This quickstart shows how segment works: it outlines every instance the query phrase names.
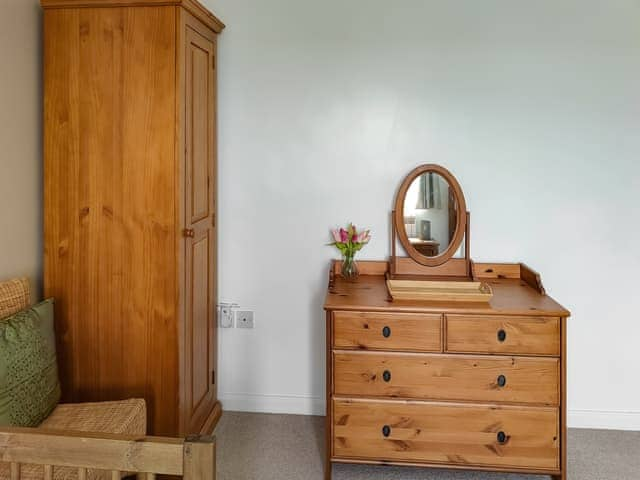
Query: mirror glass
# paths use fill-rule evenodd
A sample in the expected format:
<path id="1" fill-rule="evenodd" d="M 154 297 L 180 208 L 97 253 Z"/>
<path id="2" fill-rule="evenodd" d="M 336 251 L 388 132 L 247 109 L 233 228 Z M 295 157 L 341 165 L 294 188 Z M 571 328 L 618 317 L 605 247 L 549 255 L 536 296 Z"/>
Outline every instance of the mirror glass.
<path id="1" fill-rule="evenodd" d="M 454 192 L 445 178 L 435 172 L 425 172 L 414 179 L 407 190 L 404 200 L 403 212 L 405 232 L 411 245 L 419 254 L 429 257 L 435 257 L 445 252 L 454 238 L 458 219 L 458 211 L 456 199 Z"/>

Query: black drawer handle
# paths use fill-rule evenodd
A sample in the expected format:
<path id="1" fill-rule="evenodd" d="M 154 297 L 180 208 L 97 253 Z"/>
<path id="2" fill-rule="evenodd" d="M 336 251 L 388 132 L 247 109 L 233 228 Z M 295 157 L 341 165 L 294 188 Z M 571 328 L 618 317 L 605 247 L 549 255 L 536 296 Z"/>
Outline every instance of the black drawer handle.
<path id="1" fill-rule="evenodd" d="M 389 437 L 390 433 L 391 433 L 391 429 L 388 425 L 384 425 L 382 429 L 382 433 L 384 437 Z"/>
<path id="2" fill-rule="evenodd" d="M 498 386 L 503 387 L 506 385 L 506 377 L 503 375 L 499 375 L 497 378 L 497 382 Z"/>
<path id="3" fill-rule="evenodd" d="M 383 373 L 383 379 L 385 382 L 389 382 L 391 379 L 391 372 L 387 370 L 386 369 Z"/>
<path id="4" fill-rule="evenodd" d="M 506 339 L 506 332 L 504 329 L 500 329 L 497 334 L 497 339 L 498 337 L 499 342 L 504 342 Z"/>
<path id="5" fill-rule="evenodd" d="M 506 434 L 502 431 L 499 431 L 497 435 L 497 441 L 502 444 L 503 444 L 506 442 L 507 438 Z"/>
<path id="6" fill-rule="evenodd" d="M 382 333 L 385 338 L 386 338 L 390 337 L 391 333 L 391 331 L 390 327 L 386 326 L 382 329 Z"/>

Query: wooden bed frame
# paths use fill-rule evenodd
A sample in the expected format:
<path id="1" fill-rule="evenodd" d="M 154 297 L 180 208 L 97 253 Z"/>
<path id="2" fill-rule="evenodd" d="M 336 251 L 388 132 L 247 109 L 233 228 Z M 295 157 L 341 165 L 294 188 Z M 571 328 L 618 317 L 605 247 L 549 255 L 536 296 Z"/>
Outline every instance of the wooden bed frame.
<path id="1" fill-rule="evenodd" d="M 77 480 L 87 480 L 87 470 L 100 470 L 108 472 L 107 479 L 120 480 L 124 474 L 137 474 L 138 478 L 146 480 L 153 480 L 156 475 L 167 475 L 182 476 L 186 480 L 215 480 L 215 438 L 207 436 L 188 437 L 187 439 L 86 433 L 26 428 L 1 428 L 0 433 L 0 461 L 11 463 L 10 476 L 11 480 L 17 480 L 21 478 L 20 472 L 22 464 L 41 465 L 43 470 L 43 480 L 50 480 L 54 479 L 54 468 L 59 467 L 77 469 Z"/>

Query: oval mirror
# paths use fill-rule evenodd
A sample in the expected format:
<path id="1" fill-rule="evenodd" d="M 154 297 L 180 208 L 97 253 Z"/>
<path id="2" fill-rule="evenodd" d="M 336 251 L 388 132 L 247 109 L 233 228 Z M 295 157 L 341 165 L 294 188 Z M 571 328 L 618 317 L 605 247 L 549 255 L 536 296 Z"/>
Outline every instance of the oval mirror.
<path id="1" fill-rule="evenodd" d="M 404 180 L 397 194 L 395 205 L 395 228 L 399 239 L 407 254 L 414 260 L 422 265 L 431 266 L 441 265 L 454 256 L 460 247 L 466 229 L 466 205 L 463 193 L 456 179 L 448 170 L 438 165 L 428 164 L 414 169 Z"/>

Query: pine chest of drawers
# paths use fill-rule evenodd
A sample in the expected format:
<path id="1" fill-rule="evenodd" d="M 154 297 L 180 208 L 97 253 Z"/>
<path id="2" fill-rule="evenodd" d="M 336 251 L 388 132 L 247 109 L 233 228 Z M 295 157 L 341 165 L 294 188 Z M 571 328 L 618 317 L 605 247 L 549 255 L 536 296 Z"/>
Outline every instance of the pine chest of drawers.
<path id="1" fill-rule="evenodd" d="M 487 280 L 495 295 L 489 304 L 459 304 L 440 302 L 390 302 L 384 279 L 386 262 L 362 262 L 361 269 L 368 273 L 352 284 L 332 275 L 325 305 L 327 325 L 327 446 L 326 479 L 331 478 L 332 463 L 360 463 L 405 465 L 544 474 L 559 479 L 566 478 L 565 351 L 567 311 L 532 283 L 499 274 L 500 264 L 487 269 L 477 264 L 476 271 L 490 271 Z"/>

